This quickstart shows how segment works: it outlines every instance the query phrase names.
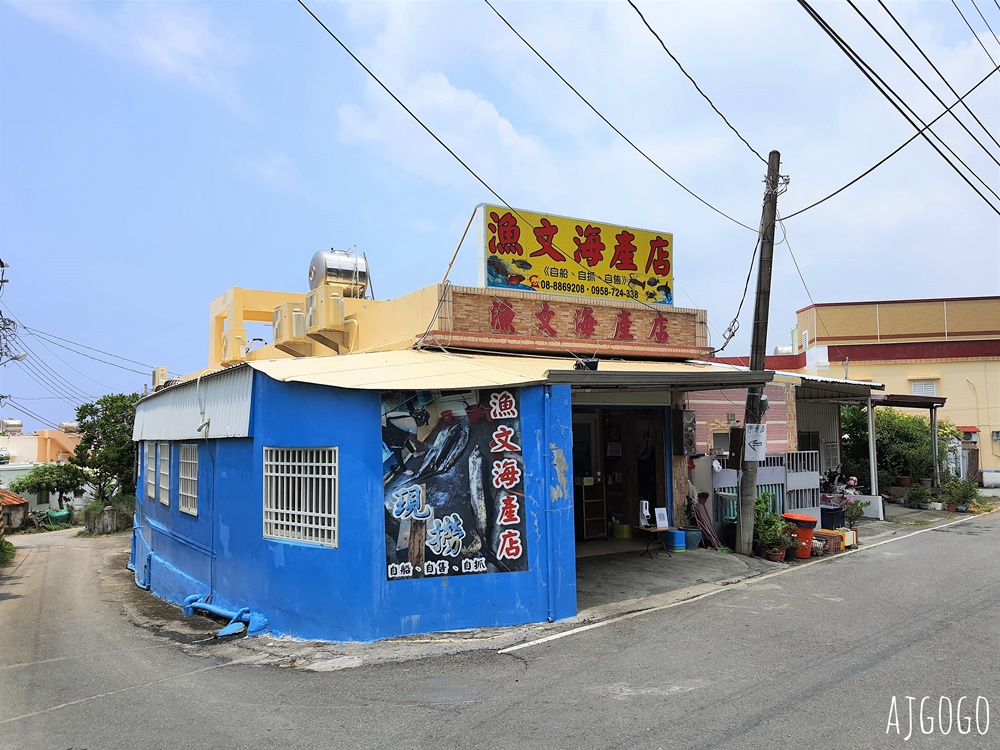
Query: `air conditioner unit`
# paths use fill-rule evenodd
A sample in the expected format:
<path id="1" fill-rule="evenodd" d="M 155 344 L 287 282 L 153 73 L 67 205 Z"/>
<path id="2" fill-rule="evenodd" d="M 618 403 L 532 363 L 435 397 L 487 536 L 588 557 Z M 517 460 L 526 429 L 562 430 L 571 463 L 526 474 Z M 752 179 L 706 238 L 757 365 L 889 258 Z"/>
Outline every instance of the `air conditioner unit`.
<path id="1" fill-rule="evenodd" d="M 979 433 L 977 432 L 963 432 L 962 441 L 967 442 L 978 443 Z"/>
<path id="2" fill-rule="evenodd" d="M 993 430 L 991 434 L 992 440 L 996 441 L 1000 439 L 1000 430 Z"/>
<path id="3" fill-rule="evenodd" d="M 154 391 L 163 386 L 169 378 L 167 367 L 155 367 L 152 372 L 152 386 Z"/>
<path id="4" fill-rule="evenodd" d="M 245 354 L 246 332 L 244 328 L 240 327 L 238 328 L 230 328 L 224 331 L 222 336 L 221 357 L 221 364 L 224 366 L 234 365 L 244 362 L 246 358 Z"/>
<path id="5" fill-rule="evenodd" d="M 321 286 L 309 292 L 305 299 L 305 332 L 307 337 L 339 352 L 349 347 L 349 333 L 345 328 L 346 323 L 344 301 L 336 290 L 328 286 Z"/>
<path id="6" fill-rule="evenodd" d="M 273 318 L 274 346 L 279 350 L 297 357 L 308 356 L 312 354 L 313 342 L 306 337 L 306 329 L 305 312 L 306 306 L 304 302 L 291 302 L 285 303 L 274 309 Z"/>

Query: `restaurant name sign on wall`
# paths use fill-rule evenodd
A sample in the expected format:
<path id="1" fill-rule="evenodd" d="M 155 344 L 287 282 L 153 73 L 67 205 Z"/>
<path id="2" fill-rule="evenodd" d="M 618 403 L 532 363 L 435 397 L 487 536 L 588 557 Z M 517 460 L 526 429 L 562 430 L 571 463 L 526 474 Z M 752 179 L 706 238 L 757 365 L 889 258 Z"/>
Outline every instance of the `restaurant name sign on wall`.
<path id="1" fill-rule="evenodd" d="M 635 301 L 650 304 L 673 305 L 673 234 L 666 232 L 658 232 L 497 206 L 481 205 L 479 217 L 483 227 L 482 258 L 479 281 L 486 287 L 569 295 L 588 298 Z"/>

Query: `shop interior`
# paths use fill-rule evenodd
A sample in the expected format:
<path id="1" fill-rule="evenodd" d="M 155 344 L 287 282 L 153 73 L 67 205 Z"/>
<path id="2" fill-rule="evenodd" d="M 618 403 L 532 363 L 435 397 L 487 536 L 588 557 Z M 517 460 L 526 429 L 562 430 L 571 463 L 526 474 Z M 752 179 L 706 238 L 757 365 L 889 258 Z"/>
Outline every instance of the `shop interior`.
<path id="1" fill-rule="evenodd" d="M 640 510 L 644 500 L 653 516 L 656 508 L 668 508 L 669 469 L 667 463 L 667 409 L 661 406 L 635 407 L 575 407 L 573 411 L 573 475 L 575 524 L 577 557 L 611 554 L 644 547 L 646 543 L 631 532 L 633 527 L 641 525 Z"/>

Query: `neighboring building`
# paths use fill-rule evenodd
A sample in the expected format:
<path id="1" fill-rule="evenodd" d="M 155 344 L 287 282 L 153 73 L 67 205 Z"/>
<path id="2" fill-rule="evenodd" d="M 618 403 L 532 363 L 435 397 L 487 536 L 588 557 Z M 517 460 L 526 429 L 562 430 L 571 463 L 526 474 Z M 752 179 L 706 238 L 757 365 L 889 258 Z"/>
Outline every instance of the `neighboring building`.
<path id="1" fill-rule="evenodd" d="M 20 430 L 21 420 L 3 419 L 3 424 L 6 428 L 0 436 L 0 449 L 8 452 L 9 462 L 0 463 L 0 484 L 8 488 L 13 481 L 26 475 L 34 466 L 44 463 L 61 463 L 73 456 L 81 438 L 77 431 L 77 425 L 73 422 L 62 422 L 58 430 L 38 430 L 34 433 L 22 434 Z M 25 498 L 30 504 L 30 509 L 35 510 L 42 506 L 47 509 L 50 502 L 49 493 L 25 493 Z M 76 505 L 83 500 L 77 498 Z"/>
<path id="2" fill-rule="evenodd" d="M 957 425 L 963 433 L 969 475 L 975 477 L 978 471 L 1000 471 L 1000 296 L 923 300 L 905 300 L 811 305 L 799 311 L 793 337 L 797 367 L 789 368 L 803 373 L 885 383 L 887 393 L 920 397 L 942 397 L 947 400 L 937 413 Z"/>
<path id="3" fill-rule="evenodd" d="M 4 489 L 0 489 L 0 508 L 2 508 L 2 517 L 0 517 L 0 522 L 5 530 L 11 530 L 20 528 L 24 522 L 27 516 L 29 508 L 29 502 L 24 498 L 14 493 Z"/>

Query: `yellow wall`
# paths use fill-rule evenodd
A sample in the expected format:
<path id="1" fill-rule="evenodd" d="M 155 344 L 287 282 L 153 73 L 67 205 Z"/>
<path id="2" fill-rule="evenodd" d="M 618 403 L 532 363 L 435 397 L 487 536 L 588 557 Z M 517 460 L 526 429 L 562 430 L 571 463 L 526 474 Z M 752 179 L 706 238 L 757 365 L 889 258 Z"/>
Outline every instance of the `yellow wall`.
<path id="1" fill-rule="evenodd" d="M 955 361 L 908 361 L 877 363 L 849 363 L 849 379 L 885 383 L 885 393 L 912 394 L 912 380 L 935 380 L 935 395 L 947 398 L 945 406 L 938 410 L 939 418 L 946 418 L 959 426 L 973 426 L 979 428 L 980 469 L 1000 470 L 1000 441 L 991 440 L 991 431 L 1000 429 L 1000 360 L 979 359 Z M 842 363 L 832 363 L 829 369 L 817 369 L 815 374 L 825 377 L 840 378 L 844 376 Z M 903 409 L 907 412 L 927 416 L 928 410 L 911 410 Z"/>
<path id="2" fill-rule="evenodd" d="M 803 331 L 808 331 L 809 344 L 891 343 L 952 340 L 969 340 L 1000 337 L 1000 297 L 858 303 L 848 303 L 811 306 L 797 313 L 797 326 L 794 343 L 798 352 L 803 350 L 801 336 Z"/>

